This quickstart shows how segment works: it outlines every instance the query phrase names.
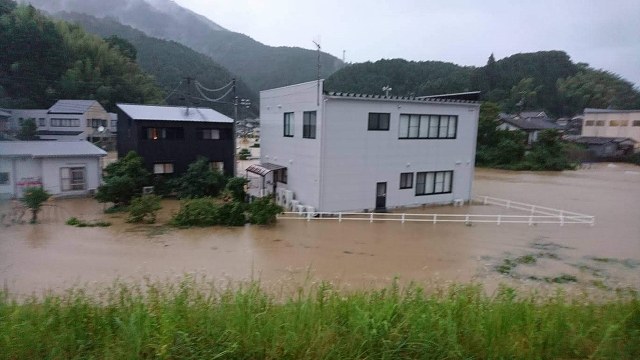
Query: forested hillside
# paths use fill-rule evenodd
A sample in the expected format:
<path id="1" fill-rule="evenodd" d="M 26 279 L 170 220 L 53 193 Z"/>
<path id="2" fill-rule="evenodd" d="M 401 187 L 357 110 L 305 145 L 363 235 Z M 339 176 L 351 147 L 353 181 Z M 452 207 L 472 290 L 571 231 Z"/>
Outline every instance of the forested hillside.
<path id="1" fill-rule="evenodd" d="M 39 0 L 27 0 L 36 6 L 52 13 L 62 10 L 89 14 L 100 18 L 108 16 L 114 17 L 120 22 L 145 32 L 149 36 L 176 41 L 210 57 L 233 73 L 238 75 L 253 89 L 257 91 L 282 86 L 313 80 L 317 77 L 317 52 L 310 50 L 292 47 L 272 47 L 263 44 L 246 35 L 226 30 L 211 21 L 168 0 Z M 324 79 L 343 66 L 342 61 L 328 53 L 321 53 L 321 75 Z"/>
<path id="2" fill-rule="evenodd" d="M 109 110 L 113 110 L 115 102 L 148 103 L 157 103 L 163 100 L 163 92 L 156 84 L 153 78 L 142 70 L 136 62 L 121 53 L 119 48 L 111 46 L 100 37 L 88 33 L 77 25 L 73 25 L 62 21 L 55 23 L 31 6 L 17 6 L 15 2 L 8 0 L 0 0 L 0 48 L 2 52 L 0 59 L 0 107 L 13 108 L 35 108 L 50 107 L 57 99 L 96 99 Z"/>
<path id="3" fill-rule="evenodd" d="M 54 15 L 58 18 L 77 23 L 90 32 L 105 38 L 109 38 L 114 35 L 127 41 L 134 45 L 137 52 L 137 60 L 141 68 L 156 78 L 158 84 L 162 86 L 168 95 L 179 83 L 184 77 L 191 76 L 195 78 L 207 88 L 220 88 L 231 81 L 234 75 L 208 57 L 174 41 L 163 40 L 147 36 L 146 34 L 129 26 L 123 25 L 112 18 L 97 18 L 87 14 L 61 12 Z M 252 100 L 251 114 L 258 117 L 258 94 L 247 86 L 241 79 L 237 79 L 237 95 L 241 98 L 248 98 Z M 185 83 L 166 100 L 168 104 L 183 104 L 189 87 Z M 222 105 L 196 99 L 201 105 L 211 107 L 229 115 L 231 111 L 230 105 Z M 202 98 L 192 86 L 192 95 Z M 207 97 L 213 97 L 217 94 L 207 93 Z M 231 99 L 231 94 L 226 98 L 227 102 Z"/>
<path id="4" fill-rule="evenodd" d="M 405 96 L 413 94 L 417 96 L 478 90 L 482 91 L 482 99 L 498 103 L 502 111 L 511 112 L 522 110 L 542 109 L 557 116 L 569 116 L 582 112 L 585 107 L 610 107 L 624 109 L 640 107 L 640 92 L 629 82 L 614 74 L 601 70 L 594 69 L 583 63 L 574 64 L 564 51 L 544 51 L 534 53 L 518 54 L 496 61 L 492 54 L 484 67 L 464 67 L 449 63 L 429 61 L 421 62 L 411 62 L 399 59 L 377 61 L 351 65 L 337 72 L 329 78 L 325 84 L 326 90 L 365 93 L 382 93 L 382 87 L 389 85 L 393 88 L 392 94 Z"/>

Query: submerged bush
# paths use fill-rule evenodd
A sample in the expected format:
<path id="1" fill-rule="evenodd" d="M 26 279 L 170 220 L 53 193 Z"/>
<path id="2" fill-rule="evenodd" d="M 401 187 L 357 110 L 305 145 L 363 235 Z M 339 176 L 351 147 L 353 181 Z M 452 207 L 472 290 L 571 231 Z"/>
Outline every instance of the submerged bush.
<path id="1" fill-rule="evenodd" d="M 283 212 L 283 208 L 279 205 L 274 202 L 273 197 L 269 196 L 263 197 L 255 200 L 249 205 L 248 212 L 248 219 L 251 224 L 256 224 L 263 225 L 275 223 L 277 219 L 277 215 Z"/>
<path id="2" fill-rule="evenodd" d="M 70 217 L 66 222 L 67 225 L 79 227 L 106 227 L 111 226 L 111 223 L 106 221 L 87 221 L 79 219 L 75 217 Z"/>
<path id="3" fill-rule="evenodd" d="M 156 219 L 157 211 L 161 209 L 161 197 L 156 195 L 144 195 L 139 197 L 134 198 L 128 207 L 129 215 L 127 222 L 132 223 L 139 223 L 143 222 L 150 223 L 154 223 Z"/>
<path id="4" fill-rule="evenodd" d="M 217 207 L 214 203 L 212 198 L 207 197 L 203 198 L 184 200 L 181 202 L 179 211 L 173 216 L 169 223 L 170 225 L 180 227 L 190 227 L 195 226 L 200 227 L 213 226 L 219 224 Z"/>
<path id="5" fill-rule="evenodd" d="M 235 202 L 231 202 L 225 203 L 217 209 L 218 219 L 218 225 L 231 226 L 243 226 L 246 222 L 246 218 L 245 214 L 246 208 L 246 203 Z"/>

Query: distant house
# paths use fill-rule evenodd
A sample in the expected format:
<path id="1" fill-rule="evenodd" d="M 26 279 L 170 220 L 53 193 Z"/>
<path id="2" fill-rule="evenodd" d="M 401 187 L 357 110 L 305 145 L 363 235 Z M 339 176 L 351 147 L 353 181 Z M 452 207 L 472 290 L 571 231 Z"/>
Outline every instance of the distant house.
<path id="1" fill-rule="evenodd" d="M 23 120 L 31 118 L 35 119 L 37 127 L 37 135 L 43 140 L 87 140 L 93 142 L 100 141 L 104 143 L 110 143 L 115 141 L 115 135 L 110 131 L 109 124 L 110 116 L 97 100 L 59 100 L 50 109 L 11 109 L 6 111 L 11 112 L 10 123 L 10 131 L 17 133 Z"/>
<path id="2" fill-rule="evenodd" d="M 570 142 L 583 145 L 588 149 L 595 158 L 611 158 L 627 156 L 633 153 L 638 142 L 635 140 L 630 138 L 614 137 L 600 137 L 578 136 L 565 136 L 564 140 Z"/>
<path id="3" fill-rule="evenodd" d="M 100 158 L 106 155 L 106 152 L 86 141 L 6 141 L 0 143 L 0 198 L 12 198 L 21 197 L 24 189 L 31 186 L 41 186 L 52 194 L 63 196 L 72 196 L 85 195 L 91 193 L 101 184 L 101 173 Z"/>
<path id="4" fill-rule="evenodd" d="M 637 142 L 636 149 L 640 143 L 640 110 L 623 110 L 595 109 L 587 108 L 584 112 L 584 116 L 581 136 L 586 137 L 631 138 Z"/>
<path id="5" fill-rule="evenodd" d="M 155 174 L 173 174 L 178 175 L 185 172 L 189 164 L 201 156 L 207 158 L 213 167 L 219 168 L 229 175 L 234 173 L 233 119 L 209 108 L 203 108 L 124 104 L 117 104 L 118 114 L 117 129 L 118 143 L 118 156 L 123 157 L 130 151 L 135 151 L 144 158 L 146 169 Z"/>
<path id="6" fill-rule="evenodd" d="M 9 128 L 9 120 L 11 116 L 11 113 L 7 111 L 0 109 L 0 132 L 8 132 Z"/>
<path id="7" fill-rule="evenodd" d="M 260 92 L 261 162 L 246 169 L 250 182 L 250 194 L 257 196 L 273 193 L 287 206 L 295 204 L 311 207 L 316 211 L 358 211 L 428 204 L 451 203 L 455 200 L 469 201 L 471 197 L 479 107 L 476 94 L 475 100 L 451 96 L 422 98 L 326 92 L 319 95 L 318 84 L 314 81 Z"/>
<path id="8" fill-rule="evenodd" d="M 547 129 L 555 129 L 556 125 L 552 123 L 550 118 L 548 118 L 544 112 L 523 112 L 518 115 L 516 115 L 501 113 L 498 120 L 499 124 L 497 128 L 501 130 L 507 130 L 512 131 L 519 130 L 525 132 L 527 135 L 527 140 L 528 144 L 532 144 L 536 142 L 540 131 Z"/>

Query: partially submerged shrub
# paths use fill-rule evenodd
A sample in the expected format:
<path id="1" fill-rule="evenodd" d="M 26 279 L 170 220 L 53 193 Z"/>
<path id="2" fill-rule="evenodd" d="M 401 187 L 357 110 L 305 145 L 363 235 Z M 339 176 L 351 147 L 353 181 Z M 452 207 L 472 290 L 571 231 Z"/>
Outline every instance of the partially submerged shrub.
<path id="1" fill-rule="evenodd" d="M 81 220 L 75 217 L 70 217 L 66 222 L 67 225 L 79 227 L 106 227 L 111 226 L 111 223 L 106 221 L 89 222 L 87 221 Z"/>
<path id="2" fill-rule="evenodd" d="M 255 200 L 249 205 L 248 212 L 248 219 L 251 224 L 256 224 L 263 225 L 270 224 L 274 223 L 277 219 L 277 215 L 283 212 L 283 208 L 279 205 L 274 202 L 272 196 L 266 196 Z"/>
<path id="3" fill-rule="evenodd" d="M 134 198 L 128 208 L 129 212 L 129 216 L 126 222 L 133 223 L 142 223 L 140 222 L 154 223 L 156 219 L 157 211 L 161 209 L 161 197 L 156 195 L 144 195 L 139 197 Z"/>
<path id="4" fill-rule="evenodd" d="M 217 209 L 218 213 L 218 225 L 231 226 L 243 226 L 246 222 L 245 209 L 246 211 L 246 204 L 238 202 L 230 202 L 224 204 Z"/>
<path id="5" fill-rule="evenodd" d="M 80 224 L 80 220 L 75 217 L 70 217 L 66 222 L 67 225 L 74 226 L 78 226 L 76 225 Z"/>
<path id="6" fill-rule="evenodd" d="M 203 227 L 217 225 L 218 223 L 218 214 L 216 205 L 215 205 L 210 197 L 185 200 L 181 202 L 179 211 L 174 215 L 169 223 L 173 226 L 182 227 L 189 227 L 194 226 Z"/>

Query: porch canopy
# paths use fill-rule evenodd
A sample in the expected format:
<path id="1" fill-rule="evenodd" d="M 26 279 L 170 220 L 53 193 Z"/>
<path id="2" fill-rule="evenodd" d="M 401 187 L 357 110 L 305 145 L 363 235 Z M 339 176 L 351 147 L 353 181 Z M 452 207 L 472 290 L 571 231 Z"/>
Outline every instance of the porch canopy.
<path id="1" fill-rule="evenodd" d="M 270 163 L 263 163 L 261 164 L 257 164 L 251 165 L 247 168 L 246 169 L 247 172 L 250 172 L 258 175 L 263 177 L 265 176 L 270 172 L 283 169 L 287 169 L 285 168 L 287 167 L 279 165 Z"/>

